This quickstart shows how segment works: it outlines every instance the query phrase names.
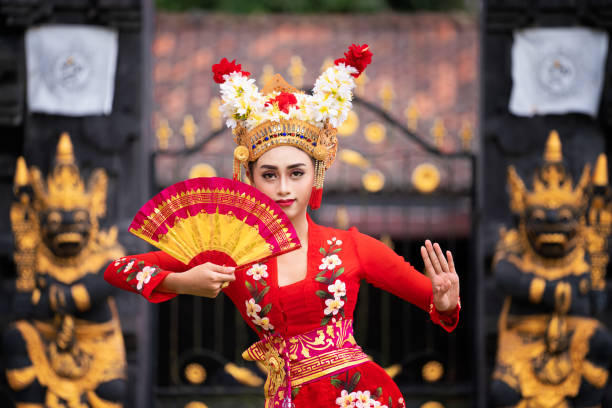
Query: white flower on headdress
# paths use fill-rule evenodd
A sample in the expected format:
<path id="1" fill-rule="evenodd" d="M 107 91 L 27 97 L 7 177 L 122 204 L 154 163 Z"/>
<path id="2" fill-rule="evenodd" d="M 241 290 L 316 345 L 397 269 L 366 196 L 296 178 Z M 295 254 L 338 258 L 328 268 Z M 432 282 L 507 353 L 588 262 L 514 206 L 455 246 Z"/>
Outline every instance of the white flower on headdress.
<path id="1" fill-rule="evenodd" d="M 246 309 L 246 313 L 248 317 L 257 318 L 259 318 L 258 314 L 262 309 L 260 305 L 255 302 L 254 298 L 252 298 L 247 301 L 245 301 Z"/>
<path id="2" fill-rule="evenodd" d="M 337 266 L 341 265 L 343 263 L 340 259 L 337 254 L 332 254 L 327 256 L 322 259 L 321 264 L 319 267 L 320 270 L 329 269 L 327 270 L 332 270 Z"/>
<path id="3" fill-rule="evenodd" d="M 269 276 L 267 270 L 267 265 L 263 264 L 260 264 L 256 263 L 248 270 L 246 274 L 253 277 L 253 279 L 257 281 L 261 279 L 262 278 L 266 278 Z"/>
<path id="4" fill-rule="evenodd" d="M 333 294 L 335 298 L 339 299 L 345 296 L 346 296 L 346 284 L 340 280 L 336 279 L 333 284 L 328 286 L 328 291 Z"/>
<path id="5" fill-rule="evenodd" d="M 333 315 L 333 316 L 337 315 L 340 310 L 344 305 L 345 302 L 339 299 L 339 298 L 335 298 L 333 299 L 329 299 L 325 300 L 325 305 L 327 306 L 324 311 L 325 316 Z"/>
<path id="6" fill-rule="evenodd" d="M 137 290 L 141 291 L 144 285 L 144 284 L 148 284 L 151 278 L 153 273 L 155 272 L 155 268 L 149 266 L 145 266 L 141 271 L 137 273 L 136 278 L 138 282 L 137 286 Z"/>

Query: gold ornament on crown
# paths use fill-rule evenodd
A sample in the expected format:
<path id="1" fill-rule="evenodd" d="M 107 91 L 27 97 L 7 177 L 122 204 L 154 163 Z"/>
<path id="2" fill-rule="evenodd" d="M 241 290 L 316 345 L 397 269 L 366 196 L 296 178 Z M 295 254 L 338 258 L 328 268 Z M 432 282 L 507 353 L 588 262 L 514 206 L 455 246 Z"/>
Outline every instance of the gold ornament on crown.
<path id="1" fill-rule="evenodd" d="M 562 162 L 561 144 L 558 133 L 552 130 L 546 144 L 543 166 L 534 174 L 532 191 L 528 191 L 523 181 L 517 173 L 514 166 L 508 166 L 508 182 L 510 190 L 510 207 L 513 212 L 522 215 L 527 207 L 534 206 L 539 206 L 551 209 L 555 209 L 565 205 L 575 208 L 583 208 L 587 203 L 585 192 L 590 180 L 590 164 L 585 165 L 579 181 L 575 188 L 570 174 L 568 174 Z"/>

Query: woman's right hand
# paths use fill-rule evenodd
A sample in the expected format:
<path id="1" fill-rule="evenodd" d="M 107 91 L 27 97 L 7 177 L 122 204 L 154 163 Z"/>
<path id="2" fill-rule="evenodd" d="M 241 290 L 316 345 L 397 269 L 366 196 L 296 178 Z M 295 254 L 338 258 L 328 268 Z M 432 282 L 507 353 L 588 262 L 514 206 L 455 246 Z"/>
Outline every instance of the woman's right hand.
<path id="1" fill-rule="evenodd" d="M 159 287 L 159 291 L 181 294 L 185 294 L 203 297 L 215 298 L 221 291 L 225 287 L 231 282 L 235 280 L 234 267 L 222 266 L 207 262 L 180 273 L 171 273 L 164 279 Z"/>

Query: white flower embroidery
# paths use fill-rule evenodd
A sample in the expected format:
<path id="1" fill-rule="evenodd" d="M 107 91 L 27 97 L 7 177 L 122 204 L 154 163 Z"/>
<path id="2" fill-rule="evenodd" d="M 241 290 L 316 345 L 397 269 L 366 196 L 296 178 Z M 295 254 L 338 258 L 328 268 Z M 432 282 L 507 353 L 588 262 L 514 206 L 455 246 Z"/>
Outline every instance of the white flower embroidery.
<path id="1" fill-rule="evenodd" d="M 270 319 L 267 317 L 260 318 L 258 315 L 254 315 L 253 323 L 261 327 L 265 330 L 269 331 L 274 329 L 274 326 L 270 323 Z"/>
<path id="2" fill-rule="evenodd" d="M 123 273 L 127 273 L 133 266 L 135 262 L 134 260 L 133 260 L 128 263 L 123 271 Z M 147 282 L 148 284 L 148 281 Z"/>
<path id="3" fill-rule="evenodd" d="M 332 270 L 337 266 L 341 265 L 342 261 L 340 259 L 336 254 L 332 254 L 327 256 L 322 259 L 322 263 L 319 267 L 320 270 L 326 270 L 324 269 Z"/>
<path id="4" fill-rule="evenodd" d="M 137 290 L 142 290 L 144 284 L 148 284 L 150 280 L 152 275 L 155 271 L 155 268 L 149 266 L 145 266 L 141 271 L 137 273 L 136 278 L 138 282 L 137 286 Z"/>
<path id="5" fill-rule="evenodd" d="M 257 281 L 261 279 L 262 278 L 266 278 L 269 276 L 267 270 L 267 265 L 259 264 L 254 264 L 247 272 L 247 276 L 252 276 L 255 281 Z"/>
<path id="6" fill-rule="evenodd" d="M 324 314 L 327 315 L 333 314 L 335 316 L 344 305 L 344 301 L 341 300 L 337 298 L 333 298 L 335 299 L 329 299 L 325 300 L 325 305 L 327 306 L 324 311 Z"/>
<path id="7" fill-rule="evenodd" d="M 368 391 L 357 391 L 356 398 L 356 406 L 360 408 L 369 408 L 370 404 L 370 392 Z"/>
<path id="8" fill-rule="evenodd" d="M 248 317 L 254 317 L 252 318 L 258 317 L 258 313 L 262 310 L 261 306 L 255 302 L 254 298 L 252 298 L 247 301 L 245 301 L 246 308 L 246 312 Z"/>
<path id="9" fill-rule="evenodd" d="M 346 284 L 342 281 L 338 279 L 336 280 L 335 280 L 333 284 L 328 286 L 328 291 L 334 295 L 334 298 L 339 299 L 345 296 L 346 296 Z"/>
<path id="10" fill-rule="evenodd" d="M 336 404 L 341 407 L 344 408 L 354 408 L 355 406 L 355 392 L 353 392 L 349 394 L 346 390 L 342 390 L 341 395 L 341 396 L 336 399 Z"/>
<path id="11" fill-rule="evenodd" d="M 124 260 L 125 262 L 125 258 L 121 258 L 117 259 L 114 263 L 115 268 L 116 267 L 120 265 L 119 264 L 123 262 Z"/>

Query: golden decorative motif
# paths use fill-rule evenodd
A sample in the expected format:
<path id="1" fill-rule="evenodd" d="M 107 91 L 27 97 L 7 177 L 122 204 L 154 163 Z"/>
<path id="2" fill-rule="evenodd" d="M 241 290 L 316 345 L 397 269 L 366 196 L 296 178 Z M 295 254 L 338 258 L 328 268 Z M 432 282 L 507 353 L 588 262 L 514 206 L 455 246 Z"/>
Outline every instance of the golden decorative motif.
<path id="1" fill-rule="evenodd" d="M 377 144 L 383 142 L 386 138 L 386 128 L 382 123 L 378 122 L 371 122 L 365 126 L 364 130 L 364 134 L 367 141 L 373 144 Z"/>
<path id="2" fill-rule="evenodd" d="M 464 151 L 468 151 L 471 149 L 472 141 L 474 137 L 474 132 L 471 125 L 468 121 L 464 121 L 460 130 L 459 135 L 462 142 L 462 147 Z"/>
<path id="3" fill-rule="evenodd" d="M 444 408 L 444 405 L 436 401 L 429 401 L 423 404 L 422 404 L 420 408 Z"/>
<path id="4" fill-rule="evenodd" d="M 207 373 L 205 369 L 201 364 L 197 363 L 189 363 L 185 368 L 185 377 L 190 383 L 195 384 L 200 384 L 205 381 L 207 377 Z"/>
<path id="5" fill-rule="evenodd" d="M 36 372 L 34 366 L 23 367 L 25 368 L 10 369 L 6 370 L 6 377 L 10 387 L 15 391 L 19 391 L 27 387 L 33 382 L 36 377 Z"/>
<path id="6" fill-rule="evenodd" d="M 168 121 L 165 119 L 159 119 L 159 125 L 155 133 L 156 137 L 158 141 L 158 145 L 160 150 L 164 150 L 168 149 L 169 145 L 169 139 L 173 136 L 173 131 L 169 125 Z"/>
<path id="7" fill-rule="evenodd" d="M 325 161 L 327 158 L 327 149 L 323 146 L 319 145 L 314 148 L 313 153 L 313 157 L 317 160 L 321 161 Z"/>
<path id="8" fill-rule="evenodd" d="M 211 99 L 211 102 L 207 111 L 207 115 L 210 121 L 210 125 L 212 130 L 217 130 L 221 129 L 223 125 L 222 120 L 222 114 L 220 110 L 221 102 L 220 98 L 215 97 Z"/>
<path id="9" fill-rule="evenodd" d="M 545 150 L 544 157 L 544 161 L 552 163 L 560 163 L 562 160 L 562 149 L 559 135 L 556 130 L 551 130 L 548 137 Z"/>
<path id="10" fill-rule="evenodd" d="M 576 396 L 583 378 L 588 381 L 587 374 L 591 368 L 584 360 L 589 350 L 589 341 L 600 324 L 597 320 L 585 317 L 566 316 L 564 324 L 572 335 L 569 342 L 567 351 L 555 354 L 547 354 L 547 332 L 550 320 L 550 315 L 513 316 L 509 314 L 511 301 L 509 297 L 505 302 L 499 322 L 499 344 L 494 378 L 500 379 L 509 385 L 521 390 L 524 406 L 553 407 L 563 406 L 565 398 Z M 565 372 L 565 378 L 556 378 L 557 384 L 551 384 L 541 379 L 551 380 L 551 376 L 541 377 L 554 373 L 553 367 L 560 369 L 562 364 L 571 364 L 572 370 Z M 538 372 L 532 363 L 538 359 L 546 364 Z M 594 375 L 594 383 L 601 381 L 599 375 Z"/>
<path id="11" fill-rule="evenodd" d="M 274 67 L 270 64 L 265 64 L 262 69 L 262 74 L 260 78 L 260 83 L 264 84 L 268 83 L 271 80 L 275 73 Z"/>
<path id="12" fill-rule="evenodd" d="M 370 166 L 370 162 L 358 152 L 353 150 L 347 149 L 341 149 L 338 155 L 340 160 L 348 164 L 359 167 L 365 169 Z"/>
<path id="13" fill-rule="evenodd" d="M 442 119 L 435 119 L 434 123 L 430 132 L 434 140 L 434 143 L 437 148 L 440 149 L 443 147 L 445 139 L 447 132 L 446 128 Z"/>
<path id="14" fill-rule="evenodd" d="M 323 72 L 334 65 L 334 59 L 330 57 L 326 57 L 320 69 L 321 71 L 322 72 Z"/>
<path id="15" fill-rule="evenodd" d="M 422 371 L 422 376 L 425 381 L 430 382 L 435 382 L 440 380 L 444 374 L 444 367 L 440 362 L 432 360 L 428 362 L 423 366 Z"/>
<path id="16" fill-rule="evenodd" d="M 91 302 L 90 298 L 89 293 L 84 285 L 80 284 L 75 285 L 71 286 L 71 293 L 76 306 L 78 310 L 82 312 L 89 310 L 91 306 Z"/>
<path id="17" fill-rule="evenodd" d="M 44 404 L 30 403 L 16 403 L 15 407 L 18 408 L 46 408 L 42 405 Z"/>
<path id="18" fill-rule="evenodd" d="M 597 159 L 593 174 L 593 184 L 596 186 L 608 186 L 608 176 L 607 155 L 603 154 L 599 154 Z"/>
<path id="19" fill-rule="evenodd" d="M 249 151 L 247 147 L 243 145 L 239 145 L 241 146 L 237 146 L 234 150 L 234 158 L 237 160 L 241 162 L 245 162 L 248 160 L 249 156 Z"/>
<path id="20" fill-rule="evenodd" d="M 530 282 L 529 294 L 529 298 L 532 303 L 540 303 L 544 292 L 546 287 L 546 281 L 541 278 L 535 278 Z"/>
<path id="21" fill-rule="evenodd" d="M 295 55 L 291 57 L 288 72 L 291 78 L 291 82 L 293 83 L 296 88 L 302 88 L 303 84 L 304 75 L 306 71 L 306 67 L 304 65 L 300 56 Z"/>
<path id="22" fill-rule="evenodd" d="M 416 167 L 412 173 L 412 182 L 415 188 L 420 192 L 424 194 L 428 194 L 436 190 L 440 183 L 441 178 L 440 173 L 438 169 L 434 164 L 430 163 L 422 163 Z"/>
<path id="23" fill-rule="evenodd" d="M 585 190 L 588 186 L 590 175 L 590 165 L 586 164 L 580 179 L 574 189 L 571 177 L 565 173 L 564 169 L 556 165 L 556 160 L 561 160 L 560 143 L 557 133 L 553 131 L 549 138 L 544 156 L 547 160 L 541 171 L 534 176 L 532 193 L 527 190 L 524 183 L 512 165 L 508 167 L 508 182 L 511 200 L 510 204 L 512 211 L 518 214 L 523 214 L 527 206 L 539 206 L 550 209 L 557 209 L 563 205 L 567 205 L 576 208 L 582 208 L 586 202 Z"/>
<path id="24" fill-rule="evenodd" d="M 49 356 L 46 351 L 58 336 L 58 329 L 54 324 L 34 320 L 34 325 L 26 321 L 16 321 L 16 326 L 25 340 L 28 353 L 36 373 L 36 378 L 41 385 L 47 388 L 47 398 L 53 400 L 61 398 L 69 402 L 80 401 L 81 395 L 95 389 L 101 383 L 125 377 L 124 368 L 125 355 L 124 346 L 115 306 L 113 301 L 108 300 L 114 319 L 104 323 L 92 323 L 87 321 L 75 320 L 74 333 L 74 342 L 89 362 L 89 370 L 78 378 L 73 378 L 60 376 L 52 367 L 59 362 L 53 360 L 53 353 Z M 65 357 L 56 353 L 57 358 Z"/>
<path id="25" fill-rule="evenodd" d="M 555 298 L 555 310 L 559 313 L 565 314 L 569 309 L 571 305 L 571 285 L 567 282 L 560 282 L 556 284 L 554 296 Z"/>
<path id="26" fill-rule="evenodd" d="M 251 387 L 259 387 L 264 384 L 264 380 L 247 368 L 243 367 L 240 367 L 233 363 L 228 363 L 224 366 L 224 370 L 229 374 L 235 379 L 242 384 Z"/>
<path id="27" fill-rule="evenodd" d="M 359 126 L 359 117 L 354 111 L 350 111 L 348 115 L 346 120 L 338 127 L 338 134 L 341 136 L 349 136 L 355 133 L 355 132 Z"/>
<path id="28" fill-rule="evenodd" d="M 208 407 L 205 403 L 198 401 L 192 401 L 185 405 L 185 408 L 208 408 Z"/>
<path id="29" fill-rule="evenodd" d="M 402 372 L 402 366 L 399 364 L 394 364 L 384 369 L 387 374 L 393 379 L 394 378 Z"/>
<path id="30" fill-rule="evenodd" d="M 192 115 L 186 115 L 184 118 L 182 127 L 181 128 L 181 132 L 184 138 L 185 143 L 186 147 L 190 148 L 194 146 L 195 142 L 195 137 L 198 131 L 198 127 L 196 124 Z"/>
<path id="31" fill-rule="evenodd" d="M 382 106 L 385 110 L 390 111 L 392 107 L 393 102 L 396 96 L 396 94 L 392 82 L 388 80 L 385 80 L 379 92 L 378 96 L 381 98 Z"/>
<path id="32" fill-rule="evenodd" d="M 406 117 L 408 129 L 414 130 L 418 130 L 418 121 L 420 116 L 420 112 L 415 102 L 413 100 L 409 105 L 404 111 L 404 116 Z"/>
<path id="33" fill-rule="evenodd" d="M 33 305 L 37 305 L 40 300 L 41 296 L 41 293 L 39 289 L 37 288 L 32 291 L 31 302 Z"/>
<path id="34" fill-rule="evenodd" d="M 213 166 L 207 163 L 200 163 L 195 165 L 190 169 L 189 173 L 188 178 L 207 177 L 216 177 L 217 173 Z"/>
<path id="35" fill-rule="evenodd" d="M 350 221 L 349 220 L 349 216 L 348 211 L 346 206 L 342 205 L 341 205 L 337 207 L 335 218 L 336 227 L 340 229 L 344 229 L 344 230 L 348 229 Z"/>
<path id="36" fill-rule="evenodd" d="M 362 177 L 362 184 L 367 191 L 373 193 L 377 192 L 383 189 L 385 182 L 385 178 L 383 173 L 375 169 L 371 169 L 366 172 Z"/>

